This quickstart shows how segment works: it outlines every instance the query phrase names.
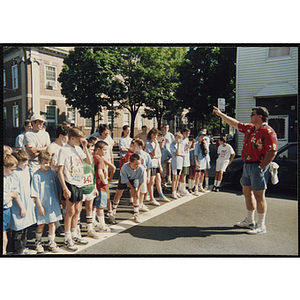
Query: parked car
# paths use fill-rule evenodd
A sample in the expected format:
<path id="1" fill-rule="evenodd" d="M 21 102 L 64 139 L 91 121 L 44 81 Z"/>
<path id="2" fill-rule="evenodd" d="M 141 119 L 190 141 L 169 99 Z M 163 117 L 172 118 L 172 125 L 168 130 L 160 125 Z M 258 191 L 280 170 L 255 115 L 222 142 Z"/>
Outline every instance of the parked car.
<path id="1" fill-rule="evenodd" d="M 297 157 L 297 148 L 298 142 L 290 142 L 279 149 L 274 160 L 279 166 L 278 173 L 279 183 L 275 186 L 279 186 L 293 188 L 297 188 L 298 181 L 297 178 L 297 164 L 298 166 Z M 244 164 L 243 160 L 239 157 L 240 158 L 234 158 L 231 164 L 227 168 L 226 172 L 224 173 L 223 182 L 230 182 L 234 183 L 237 187 L 241 188 L 241 180 L 243 169 L 243 164 Z M 268 184 L 269 188 L 272 184 L 270 178 Z"/>

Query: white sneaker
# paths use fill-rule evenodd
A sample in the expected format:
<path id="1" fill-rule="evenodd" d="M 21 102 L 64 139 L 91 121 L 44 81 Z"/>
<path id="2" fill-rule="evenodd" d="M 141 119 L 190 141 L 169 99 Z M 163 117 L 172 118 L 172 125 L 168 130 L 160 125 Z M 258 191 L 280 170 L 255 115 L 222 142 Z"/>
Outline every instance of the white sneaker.
<path id="1" fill-rule="evenodd" d="M 243 228 L 247 228 L 252 229 L 255 227 L 255 222 L 253 223 L 249 223 L 247 220 L 247 216 L 243 221 L 236 223 L 235 226 Z"/>
<path id="2" fill-rule="evenodd" d="M 207 184 L 204 189 L 207 190 L 209 189 L 209 186 Z"/>
<path id="3" fill-rule="evenodd" d="M 172 196 L 170 196 L 174 199 L 178 199 L 177 194 L 176 193 L 172 193 Z"/>
<path id="4" fill-rule="evenodd" d="M 204 190 L 203 187 L 199 187 L 199 191 L 203 193 L 207 193 L 206 192 L 205 188 Z"/>
<path id="5" fill-rule="evenodd" d="M 37 251 L 35 250 L 33 250 L 26 248 L 19 254 L 24 255 L 32 255 L 37 254 Z"/>
<path id="6" fill-rule="evenodd" d="M 59 247 L 57 245 L 55 241 L 49 241 L 48 246 L 50 250 L 54 253 L 58 253 L 59 251 Z"/>
<path id="7" fill-rule="evenodd" d="M 100 237 L 96 232 L 96 231 L 92 229 L 92 230 L 87 231 L 87 236 L 95 239 L 99 239 Z"/>
<path id="8" fill-rule="evenodd" d="M 44 249 L 42 245 L 41 241 L 36 241 L 35 244 L 35 248 L 38 254 L 45 252 L 44 251 Z"/>
<path id="9" fill-rule="evenodd" d="M 134 222 L 136 223 L 140 223 L 140 221 L 141 223 L 140 218 L 138 214 L 135 214 L 134 217 Z"/>
<path id="10" fill-rule="evenodd" d="M 162 197 L 158 199 L 161 201 L 166 202 L 170 202 L 170 200 L 165 196 Z"/>
<path id="11" fill-rule="evenodd" d="M 267 233 L 266 226 L 261 226 L 259 223 L 258 225 L 251 229 L 246 232 L 249 234 L 263 234 Z"/>
<path id="12" fill-rule="evenodd" d="M 176 194 L 179 199 L 180 198 L 182 197 L 177 191 Z"/>
<path id="13" fill-rule="evenodd" d="M 148 207 L 146 205 L 142 204 L 140 204 L 139 207 L 139 211 L 143 211 L 147 212 L 150 211 Z"/>
<path id="14" fill-rule="evenodd" d="M 158 202 L 154 199 L 148 202 L 150 203 L 148 204 L 156 206 L 160 206 L 160 203 Z"/>
<path id="15" fill-rule="evenodd" d="M 194 194 L 195 196 L 199 196 L 200 194 L 198 190 L 195 190 Z"/>
<path id="16" fill-rule="evenodd" d="M 99 228 L 99 232 L 104 233 L 110 233 L 111 231 L 111 229 L 106 225 L 103 226 Z"/>

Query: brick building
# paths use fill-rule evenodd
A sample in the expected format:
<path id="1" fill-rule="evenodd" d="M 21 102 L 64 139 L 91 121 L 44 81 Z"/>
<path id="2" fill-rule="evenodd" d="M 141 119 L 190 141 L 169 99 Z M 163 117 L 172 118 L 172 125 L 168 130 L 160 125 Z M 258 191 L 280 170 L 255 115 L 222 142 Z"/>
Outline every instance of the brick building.
<path id="1" fill-rule="evenodd" d="M 61 86 L 57 79 L 62 69 L 64 59 L 72 47 L 25 46 L 21 47 L 15 46 L 5 46 L 3 49 L 3 114 L 4 144 L 14 147 L 15 137 L 23 131 L 23 125 L 25 120 L 31 117 L 32 113 L 43 114 L 45 117 L 47 130 L 51 136 L 51 140 L 55 140 L 55 129 L 57 125 L 65 120 L 82 129 L 88 137 L 91 133 L 91 120 L 82 118 L 76 110 L 66 104 L 65 98 L 61 93 Z M 103 122 L 111 126 L 112 135 L 116 143 L 121 136 L 122 128 L 125 124 L 130 125 L 130 113 L 126 110 L 118 111 L 118 116 L 113 118 L 109 115 L 107 111 L 103 110 L 96 120 L 96 128 L 99 122 Z M 150 128 L 157 126 L 155 118 L 151 120 L 142 118 L 143 108 L 141 108 L 135 120 L 135 134 L 140 133 L 142 124 Z"/>

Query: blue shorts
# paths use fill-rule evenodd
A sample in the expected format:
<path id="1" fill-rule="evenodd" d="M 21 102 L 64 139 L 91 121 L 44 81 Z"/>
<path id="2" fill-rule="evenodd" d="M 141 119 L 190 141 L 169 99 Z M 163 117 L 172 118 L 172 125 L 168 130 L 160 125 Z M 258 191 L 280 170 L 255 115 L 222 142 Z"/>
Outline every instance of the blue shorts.
<path id="1" fill-rule="evenodd" d="M 103 209 L 107 207 L 107 192 L 99 190 L 98 191 L 99 195 L 94 199 L 94 206 L 96 206 L 96 208 Z"/>
<path id="2" fill-rule="evenodd" d="M 9 207 L 8 209 L 4 209 L 3 212 L 3 232 L 4 232 L 9 228 L 11 216 L 11 210 Z"/>
<path id="3" fill-rule="evenodd" d="M 267 188 L 267 184 L 269 176 L 269 165 L 264 168 L 262 172 L 258 166 L 259 166 L 259 162 L 256 162 L 251 164 L 245 163 L 244 163 L 243 167 L 242 182 L 242 186 L 251 186 L 252 190 L 258 190 L 256 191 L 268 189 Z"/>

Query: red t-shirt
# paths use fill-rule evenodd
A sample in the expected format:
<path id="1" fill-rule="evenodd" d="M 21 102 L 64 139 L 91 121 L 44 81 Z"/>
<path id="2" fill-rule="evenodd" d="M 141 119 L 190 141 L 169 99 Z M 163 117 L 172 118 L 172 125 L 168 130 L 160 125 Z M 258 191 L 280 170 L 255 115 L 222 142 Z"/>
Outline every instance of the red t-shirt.
<path id="1" fill-rule="evenodd" d="M 241 156 L 242 156 L 243 161 L 259 161 L 261 162 L 268 151 L 273 150 L 277 151 L 278 147 L 277 135 L 275 131 L 267 123 L 263 123 L 261 127 L 255 131 L 255 127 L 254 124 L 248 124 L 238 123 L 238 130 L 245 134 L 243 143 L 242 152 Z"/>
<path id="2" fill-rule="evenodd" d="M 133 153 L 133 152 L 129 150 L 126 155 L 120 158 L 120 162 L 119 165 L 120 171 L 122 167 L 125 163 L 129 162 L 130 157 Z"/>
<path id="3" fill-rule="evenodd" d="M 94 155 L 96 156 L 93 156 L 95 168 L 95 172 L 96 184 L 97 190 L 99 190 L 107 192 L 107 185 L 104 184 L 101 180 L 98 174 L 98 170 L 101 169 L 102 169 L 104 176 L 105 180 L 107 177 L 107 173 L 106 166 L 103 159 L 98 155 Z"/>

